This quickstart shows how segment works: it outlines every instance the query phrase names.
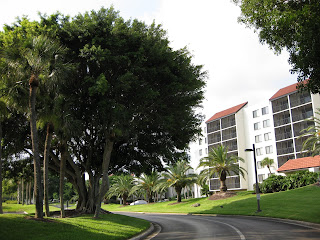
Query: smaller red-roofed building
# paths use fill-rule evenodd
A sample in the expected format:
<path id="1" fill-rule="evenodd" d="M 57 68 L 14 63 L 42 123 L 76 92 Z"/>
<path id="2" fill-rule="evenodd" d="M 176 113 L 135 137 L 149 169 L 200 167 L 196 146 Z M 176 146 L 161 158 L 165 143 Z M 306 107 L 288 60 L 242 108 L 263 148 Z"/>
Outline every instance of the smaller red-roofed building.
<path id="1" fill-rule="evenodd" d="M 319 171 L 320 163 L 320 156 L 318 155 L 313 157 L 312 156 L 308 157 L 294 159 L 290 159 L 279 168 L 278 167 L 277 172 L 281 173 L 285 173 L 302 170 L 306 170 Z"/>

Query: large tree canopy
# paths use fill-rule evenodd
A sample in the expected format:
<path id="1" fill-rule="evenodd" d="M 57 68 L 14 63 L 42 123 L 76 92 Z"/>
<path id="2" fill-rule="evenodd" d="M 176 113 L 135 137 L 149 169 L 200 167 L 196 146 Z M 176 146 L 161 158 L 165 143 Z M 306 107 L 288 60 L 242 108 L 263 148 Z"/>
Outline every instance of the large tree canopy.
<path id="1" fill-rule="evenodd" d="M 291 72 L 299 74 L 298 81 L 301 82 L 306 79 L 310 79 L 305 86 L 300 83 L 300 87 L 305 87 L 309 90 L 314 93 L 320 92 L 320 1 L 316 0 L 234 0 L 241 8 L 241 14 L 239 21 L 256 30 L 259 34 L 260 41 L 269 45 L 276 53 L 280 53 L 282 49 L 286 49 L 290 55 L 289 62 L 292 67 Z"/>
<path id="2" fill-rule="evenodd" d="M 6 29 L 1 38 L 18 45 L 18 49 L 25 47 L 19 38 L 27 38 L 42 35 L 53 38 L 66 48 L 67 54 L 63 57 L 73 65 L 67 81 L 55 83 L 55 91 L 53 95 L 40 85 L 38 93 L 37 109 L 42 110 L 51 104 L 52 112 L 41 111 L 59 118 L 59 127 L 55 129 L 50 153 L 51 159 L 49 168 L 59 171 L 61 159 L 66 161 L 65 175 L 79 193 L 78 210 L 90 212 L 99 212 L 101 200 L 108 189 L 108 174 L 117 171 L 134 170 L 140 173 L 153 168 L 162 168 L 161 161 L 169 163 L 178 157 L 187 147 L 189 142 L 199 131 L 202 116 L 197 115 L 195 111 L 202 101 L 206 75 L 201 66 L 193 65 L 190 53 L 184 48 L 177 50 L 171 48 L 165 32 L 159 25 L 153 24 L 149 26 L 137 20 L 124 21 L 114 9 L 103 9 L 81 14 L 72 19 L 58 14 L 50 16 L 42 16 L 39 23 L 29 23 L 25 19 Z M 84 172 L 89 174 L 89 185 L 85 184 Z M 37 25 L 29 30 L 24 25 Z M 0 44 L 4 48 L 13 44 Z M 9 38 L 15 33 L 15 38 Z"/>

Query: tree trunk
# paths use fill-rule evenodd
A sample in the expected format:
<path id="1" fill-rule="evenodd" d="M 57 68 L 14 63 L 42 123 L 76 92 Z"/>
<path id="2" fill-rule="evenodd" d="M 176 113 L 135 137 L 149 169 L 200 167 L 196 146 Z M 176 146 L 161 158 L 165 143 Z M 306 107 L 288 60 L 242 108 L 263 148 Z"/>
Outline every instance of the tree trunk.
<path id="1" fill-rule="evenodd" d="M 222 171 L 220 177 L 220 192 L 226 192 L 227 190 L 226 181 L 225 183 L 226 179 L 226 172 Z"/>
<path id="2" fill-rule="evenodd" d="M 106 136 L 106 140 L 104 150 L 103 156 L 102 171 L 102 181 L 99 192 L 98 197 L 96 201 L 96 207 L 94 217 L 98 218 L 100 213 L 101 207 L 101 202 L 104 196 L 107 192 L 109 188 L 109 182 L 108 173 L 111 155 L 113 149 L 114 141 L 114 134 L 109 135 L 111 134 L 106 133 L 105 136 Z"/>
<path id="3" fill-rule="evenodd" d="M 49 192 L 48 173 L 49 155 L 50 148 L 52 139 L 53 128 L 53 124 L 51 123 L 47 123 L 47 131 L 45 143 L 44 158 L 43 176 L 44 182 L 44 194 L 45 212 L 45 216 L 48 217 L 50 216 L 49 205 L 49 195 L 48 197 Z"/>
<path id="4" fill-rule="evenodd" d="M 29 186 L 29 182 L 26 182 L 25 193 L 26 191 L 26 202 L 25 200 L 27 206 L 29 204 L 28 200 L 29 202 L 29 197 L 28 193 L 30 192 L 28 192 Z"/>
<path id="5" fill-rule="evenodd" d="M 181 199 L 181 194 L 182 188 L 180 187 L 175 187 L 175 190 L 177 194 L 177 202 L 181 202 L 182 198 Z"/>
<path id="6" fill-rule="evenodd" d="M 63 196 L 64 190 L 64 182 L 66 166 L 67 151 L 67 147 L 66 140 L 62 140 L 61 147 L 61 152 L 60 169 L 60 200 L 61 214 L 61 218 L 63 218 L 65 217 L 64 204 L 64 200 Z"/>
<path id="7" fill-rule="evenodd" d="M 18 182 L 17 197 L 17 203 L 20 204 L 21 202 L 21 196 L 20 198 L 21 194 L 21 184 L 22 183 Z"/>
<path id="8" fill-rule="evenodd" d="M 2 125 L 0 121 L 0 214 L 3 214 L 2 199 Z"/>
<path id="9" fill-rule="evenodd" d="M 24 188 L 24 180 L 22 177 L 21 183 L 22 181 L 21 185 L 22 191 L 21 189 L 22 196 L 22 200 L 21 198 L 22 202 L 22 204 L 23 206 L 25 201 Z"/>
<path id="10" fill-rule="evenodd" d="M 43 197 L 41 179 L 41 166 L 39 153 L 38 136 L 36 125 L 37 118 L 36 113 L 35 107 L 36 103 L 36 93 L 38 86 L 38 76 L 37 76 L 33 74 L 30 78 L 29 83 L 30 88 L 29 97 L 30 119 L 31 136 L 34 164 L 34 181 L 35 207 L 35 218 L 43 218 Z"/>
<path id="11" fill-rule="evenodd" d="M 31 195 L 32 191 L 31 192 L 32 188 L 32 179 L 30 182 L 28 192 L 29 190 L 29 204 L 32 204 L 31 198 L 32 199 Z"/>

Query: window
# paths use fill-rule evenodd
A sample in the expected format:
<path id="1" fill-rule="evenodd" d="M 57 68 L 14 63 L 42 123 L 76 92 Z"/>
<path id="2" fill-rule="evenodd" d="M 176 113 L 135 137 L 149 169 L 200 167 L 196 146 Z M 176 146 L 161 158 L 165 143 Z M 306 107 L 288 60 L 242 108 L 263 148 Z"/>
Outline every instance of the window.
<path id="1" fill-rule="evenodd" d="M 265 149 L 266 150 L 266 154 L 269 154 L 273 152 L 273 147 L 271 146 L 266 146 Z"/>
<path id="2" fill-rule="evenodd" d="M 267 133 L 265 133 L 264 136 L 264 140 L 266 141 L 271 140 L 271 132 Z"/>
<path id="3" fill-rule="evenodd" d="M 260 129 L 260 122 L 256 122 L 258 123 L 254 123 L 254 130 L 256 130 Z"/>
<path id="4" fill-rule="evenodd" d="M 205 154 L 208 154 L 208 148 L 205 148 Z"/>
<path id="5" fill-rule="evenodd" d="M 259 174 L 258 177 L 258 181 L 259 183 L 263 182 L 264 178 L 265 178 L 264 174 Z"/>
<path id="6" fill-rule="evenodd" d="M 258 161 L 257 163 L 257 167 L 258 169 L 262 169 L 261 162 L 262 161 Z"/>
<path id="7" fill-rule="evenodd" d="M 202 149 L 200 149 L 199 152 L 199 156 L 202 156 Z"/>
<path id="8" fill-rule="evenodd" d="M 264 128 L 269 127 L 270 127 L 270 119 L 265 120 L 263 122 L 263 126 Z"/>
<path id="9" fill-rule="evenodd" d="M 255 138 L 255 143 L 258 143 L 262 141 L 262 136 L 260 135 L 256 135 Z"/>
<path id="10" fill-rule="evenodd" d="M 256 151 L 256 155 L 258 156 L 262 155 L 262 148 L 257 148 Z"/>
<path id="11" fill-rule="evenodd" d="M 203 139 L 201 137 L 199 140 L 199 145 L 202 145 Z"/>
<path id="12" fill-rule="evenodd" d="M 265 107 L 261 109 L 262 111 L 262 115 L 268 114 L 269 113 L 268 106 Z"/>
<path id="13" fill-rule="evenodd" d="M 256 111 L 253 111 L 253 118 L 259 117 L 258 116 L 258 110 L 254 110 Z"/>
<path id="14" fill-rule="evenodd" d="M 204 141 L 206 145 L 207 142 L 207 138 L 205 136 Z"/>

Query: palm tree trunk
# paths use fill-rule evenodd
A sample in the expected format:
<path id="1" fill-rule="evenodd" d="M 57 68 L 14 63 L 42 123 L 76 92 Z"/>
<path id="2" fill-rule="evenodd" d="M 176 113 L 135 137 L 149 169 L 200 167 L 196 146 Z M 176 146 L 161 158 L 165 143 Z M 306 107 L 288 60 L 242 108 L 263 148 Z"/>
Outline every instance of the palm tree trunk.
<path id="1" fill-rule="evenodd" d="M 177 202 L 181 202 L 182 199 L 181 194 L 182 188 L 180 187 L 175 187 L 175 190 L 177 194 Z"/>
<path id="2" fill-rule="evenodd" d="M 66 140 L 62 140 L 61 153 L 60 170 L 60 198 L 61 214 L 61 218 L 63 218 L 65 217 L 64 204 L 64 200 L 63 196 L 64 190 L 64 185 L 65 171 L 66 165 L 67 151 L 67 147 Z"/>
<path id="3" fill-rule="evenodd" d="M 29 82 L 30 89 L 29 96 L 30 119 L 31 136 L 33 153 L 34 165 L 34 181 L 35 207 L 36 209 L 35 214 L 35 218 L 43 218 L 43 199 L 41 179 L 41 166 L 39 153 L 38 136 L 36 125 L 36 120 L 37 120 L 35 107 L 36 103 L 36 93 L 38 86 L 38 78 L 37 76 L 33 74 L 30 79 Z"/>
<path id="4" fill-rule="evenodd" d="M 30 182 L 28 192 L 29 190 L 29 204 L 32 204 L 31 198 L 32 199 L 31 195 L 32 191 L 31 192 L 32 188 L 32 179 Z"/>
<path id="5" fill-rule="evenodd" d="M 25 201 L 24 194 L 24 179 L 22 178 L 21 182 L 22 182 L 21 186 L 22 190 L 22 204 L 23 206 Z"/>
<path id="6" fill-rule="evenodd" d="M 20 188 L 21 184 L 19 181 L 18 183 L 17 186 L 18 184 L 17 195 L 17 204 L 20 204 L 21 198 L 20 199 L 21 193 L 21 186 Z"/>
<path id="7" fill-rule="evenodd" d="M 29 186 L 29 182 L 26 182 L 25 193 L 26 191 L 26 204 L 27 206 L 29 202 L 27 201 L 29 201 L 29 197 L 28 193 L 30 192 L 28 192 Z"/>
<path id="8" fill-rule="evenodd" d="M 43 176 L 44 182 L 44 193 L 45 211 L 45 216 L 48 217 L 50 216 L 49 207 L 49 198 L 48 194 L 49 194 L 48 175 L 49 156 L 49 152 L 50 150 L 52 137 L 53 131 L 53 124 L 49 123 L 47 123 L 47 131 L 45 143 L 44 158 Z"/>
<path id="9" fill-rule="evenodd" d="M 221 172 L 220 177 L 220 192 L 225 192 L 227 191 L 226 180 L 226 172 L 222 171 L 224 172 Z"/>
<path id="10" fill-rule="evenodd" d="M 0 214 L 3 214 L 2 199 L 2 125 L 0 121 Z"/>

